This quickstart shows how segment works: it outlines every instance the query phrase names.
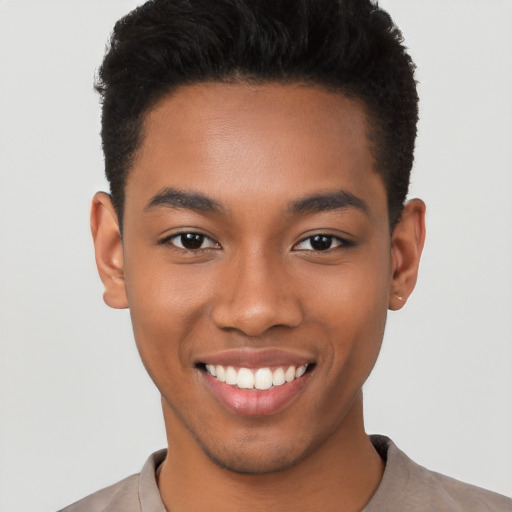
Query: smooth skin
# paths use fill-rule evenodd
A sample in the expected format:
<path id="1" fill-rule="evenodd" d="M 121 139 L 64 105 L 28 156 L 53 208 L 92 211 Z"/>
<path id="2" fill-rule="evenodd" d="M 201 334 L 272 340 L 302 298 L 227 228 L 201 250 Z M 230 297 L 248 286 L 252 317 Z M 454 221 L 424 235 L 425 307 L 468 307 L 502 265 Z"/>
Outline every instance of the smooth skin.
<path id="1" fill-rule="evenodd" d="M 425 234 L 425 206 L 421 200 L 408 201 L 398 226 L 390 233 L 385 186 L 376 170 L 368 138 L 366 112 L 361 104 L 340 94 L 301 85 L 260 85 L 208 83 L 184 86 L 161 100 L 146 116 L 143 140 L 127 180 L 122 240 L 118 219 L 107 194 L 97 193 L 93 200 L 91 222 L 98 268 L 105 287 L 104 300 L 110 307 L 130 309 L 136 343 L 145 366 L 161 394 L 169 448 L 159 476 L 159 488 L 166 508 L 175 512 L 199 510 L 218 511 L 361 511 L 379 485 L 385 466 L 364 433 L 362 387 L 376 362 L 384 332 L 387 310 L 401 309 L 415 285 Z M 258 416 L 239 415 L 214 398 L 205 383 L 204 371 L 199 364 L 213 354 L 232 349 L 254 351 L 276 347 L 312 361 L 307 383 L 287 406 L 273 414 Z M 179 200 L 161 200 L 162 190 L 181 193 Z"/>

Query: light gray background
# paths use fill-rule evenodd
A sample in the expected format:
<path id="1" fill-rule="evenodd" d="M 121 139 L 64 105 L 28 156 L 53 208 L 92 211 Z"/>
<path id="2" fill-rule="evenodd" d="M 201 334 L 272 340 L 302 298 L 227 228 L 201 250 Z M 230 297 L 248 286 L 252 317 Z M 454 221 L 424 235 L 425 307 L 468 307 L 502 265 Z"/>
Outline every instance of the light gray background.
<path id="1" fill-rule="evenodd" d="M 0 511 L 5 512 L 51 511 L 139 470 L 150 452 L 166 445 L 158 395 L 144 371 L 136 353 L 127 312 L 110 310 L 101 301 L 102 288 L 95 270 L 88 225 L 89 200 L 95 190 L 105 189 L 99 134 L 99 106 L 91 85 L 113 22 L 138 3 L 134 0 L 112 1 L 0 0 Z M 388 8 L 403 31 L 417 65 L 421 103 L 421 118 L 411 196 L 421 196 L 428 204 L 428 237 L 418 287 L 403 311 L 391 314 L 382 355 L 366 388 L 367 431 L 389 434 L 413 459 L 435 470 L 507 494 L 512 494 L 512 2 L 508 0 L 387 0 L 381 4 Z"/>

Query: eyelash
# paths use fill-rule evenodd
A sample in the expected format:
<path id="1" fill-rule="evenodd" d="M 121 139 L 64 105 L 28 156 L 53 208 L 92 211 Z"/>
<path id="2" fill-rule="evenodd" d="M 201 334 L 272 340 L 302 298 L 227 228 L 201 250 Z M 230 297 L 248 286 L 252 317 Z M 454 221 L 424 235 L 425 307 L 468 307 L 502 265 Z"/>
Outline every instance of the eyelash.
<path id="1" fill-rule="evenodd" d="M 159 245 L 170 245 L 174 248 L 186 252 L 195 252 L 214 249 L 215 250 L 221 248 L 220 244 L 202 233 L 189 231 L 191 232 L 182 232 L 174 234 L 163 239 L 159 243 Z M 291 248 L 297 251 L 304 251 L 318 253 L 327 253 L 342 248 L 352 247 L 354 244 L 353 242 L 344 238 L 334 235 L 323 233 L 318 233 L 305 238 L 301 240 Z M 189 241 L 193 241 L 196 236 L 196 242 L 200 240 L 200 246 L 195 248 L 188 248 L 184 246 L 182 238 L 186 236 L 190 237 Z M 316 242 L 322 244 L 328 244 L 328 247 L 315 249 L 312 245 L 313 239 L 317 239 Z M 311 248 L 299 248 L 297 247 L 309 241 Z M 211 244 L 209 247 L 201 247 L 206 240 Z M 177 245 L 173 240 L 179 240 L 181 245 Z M 333 247 L 333 242 L 337 244 Z"/>
<path id="2" fill-rule="evenodd" d="M 326 253 L 334 251 L 343 248 L 348 248 L 354 246 L 354 242 L 342 237 L 330 234 L 324 233 L 316 233 L 318 234 L 311 235 L 301 240 L 292 247 L 298 251 L 304 251 L 316 253 Z M 307 249 L 296 249 L 299 246 L 304 243 L 309 241 L 311 247 L 313 239 L 324 239 L 322 240 L 316 240 L 321 243 L 327 239 L 329 243 L 329 247 L 321 249 L 313 249 L 315 248 Z M 334 247 L 332 246 L 333 242 L 337 244 Z"/>
<path id="3" fill-rule="evenodd" d="M 176 233 L 170 236 L 166 237 L 159 242 L 159 245 L 169 245 L 178 250 L 186 252 L 195 252 L 220 248 L 220 244 L 219 244 L 209 237 L 199 232 L 188 231 Z M 209 247 L 187 248 L 183 246 L 183 237 L 190 236 L 194 237 L 201 238 L 201 246 L 205 241 L 209 241 L 212 245 Z M 173 242 L 173 240 L 180 240 L 181 246 L 180 246 Z"/>

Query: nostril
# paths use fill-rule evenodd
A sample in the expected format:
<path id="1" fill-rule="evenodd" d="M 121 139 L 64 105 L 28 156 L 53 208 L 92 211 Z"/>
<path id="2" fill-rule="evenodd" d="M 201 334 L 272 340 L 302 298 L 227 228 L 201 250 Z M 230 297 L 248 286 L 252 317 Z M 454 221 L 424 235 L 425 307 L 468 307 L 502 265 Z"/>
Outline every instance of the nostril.
<path id="1" fill-rule="evenodd" d="M 213 321 L 220 329 L 227 330 L 238 331 L 252 338 L 257 337 L 261 335 L 270 329 L 278 327 L 289 328 L 296 327 L 301 324 L 303 318 L 302 311 L 299 305 L 287 300 L 285 303 L 281 300 L 279 304 L 264 303 L 256 304 L 248 304 L 243 302 L 224 304 L 218 304 L 213 313 Z"/>

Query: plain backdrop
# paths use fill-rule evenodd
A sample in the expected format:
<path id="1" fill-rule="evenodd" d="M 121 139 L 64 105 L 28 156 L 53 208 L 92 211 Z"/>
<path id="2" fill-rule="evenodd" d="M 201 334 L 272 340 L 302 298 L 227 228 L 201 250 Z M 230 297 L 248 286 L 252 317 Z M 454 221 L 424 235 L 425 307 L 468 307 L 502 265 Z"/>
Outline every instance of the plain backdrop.
<path id="1" fill-rule="evenodd" d="M 101 302 L 102 286 L 96 274 L 88 224 L 89 201 L 95 190 L 106 189 L 99 135 L 99 105 L 91 85 L 114 21 L 139 3 L 134 0 L 4 0 L 0 4 L 0 512 L 50 512 L 141 469 L 149 453 L 166 445 L 158 393 L 146 375 L 135 348 L 127 311 L 112 311 Z M 417 289 L 402 312 L 390 314 L 382 355 L 365 388 L 367 431 L 387 434 L 418 463 L 455 477 L 508 495 L 512 494 L 512 1 L 508 0 L 389 0 L 381 2 L 393 15 L 418 66 L 421 117 L 411 195 L 422 197 L 428 205 L 428 237 Z"/>

